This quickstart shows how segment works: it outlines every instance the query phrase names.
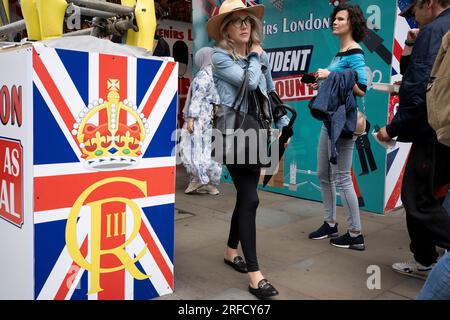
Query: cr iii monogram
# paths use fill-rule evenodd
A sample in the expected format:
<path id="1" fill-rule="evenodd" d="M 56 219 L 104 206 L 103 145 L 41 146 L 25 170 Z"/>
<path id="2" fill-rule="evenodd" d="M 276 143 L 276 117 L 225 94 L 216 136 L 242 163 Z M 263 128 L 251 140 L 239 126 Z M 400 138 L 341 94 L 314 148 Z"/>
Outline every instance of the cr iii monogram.
<path id="1" fill-rule="evenodd" d="M 114 272 L 126 269 L 136 279 L 143 280 L 150 277 L 141 272 L 134 264 L 143 257 L 148 247 L 144 247 L 138 255 L 134 259 L 127 253 L 126 248 L 137 236 L 141 227 L 142 220 L 140 209 L 136 203 L 129 199 L 122 197 L 113 197 L 96 201 L 85 203 L 89 196 L 94 193 L 100 188 L 119 182 L 127 183 L 139 188 L 145 198 L 147 195 L 146 182 L 124 177 L 103 179 L 95 183 L 82 192 L 74 204 L 71 210 L 67 221 L 66 232 L 66 242 L 69 253 L 75 262 L 81 267 L 90 272 L 91 276 L 88 294 L 96 293 L 103 290 L 100 285 L 100 274 Z M 131 210 L 133 219 L 133 227 L 129 238 L 124 241 L 121 245 L 108 249 L 101 249 L 101 243 L 102 231 L 105 231 L 108 238 L 114 235 L 125 235 L 126 225 L 125 212 L 121 213 L 122 215 L 121 232 L 118 226 L 119 219 L 114 219 L 114 230 L 112 230 L 111 215 L 107 215 L 108 222 L 106 228 L 102 228 L 102 207 L 110 203 L 122 203 Z M 81 252 L 77 236 L 77 222 L 83 205 L 89 207 L 91 219 L 90 246 L 90 262 L 88 262 Z M 100 266 L 101 257 L 105 255 L 114 255 L 121 263 L 111 268 L 104 268 Z"/>

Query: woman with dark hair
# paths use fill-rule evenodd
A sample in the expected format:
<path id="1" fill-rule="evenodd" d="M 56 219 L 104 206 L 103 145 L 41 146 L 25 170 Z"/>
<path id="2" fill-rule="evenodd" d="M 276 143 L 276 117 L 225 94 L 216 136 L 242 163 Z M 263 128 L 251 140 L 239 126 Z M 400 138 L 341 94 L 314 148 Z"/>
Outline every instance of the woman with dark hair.
<path id="1" fill-rule="evenodd" d="M 188 65 L 189 61 L 189 50 L 187 44 L 182 40 L 178 40 L 173 44 L 173 48 L 172 49 L 173 53 L 172 55 L 175 61 L 179 63 L 179 68 L 178 77 L 181 78 L 184 76 L 187 70 Z"/>
<path id="2" fill-rule="evenodd" d="M 365 250 L 364 240 L 361 230 L 361 225 L 358 201 L 351 177 L 351 172 L 354 143 L 357 137 L 349 138 L 340 136 L 338 140 L 339 150 L 335 164 L 330 163 L 331 143 L 327 127 L 322 126 L 319 141 L 317 159 L 317 169 L 320 182 L 324 208 L 324 223 L 319 229 L 309 234 L 310 239 L 319 239 L 332 238 L 329 243 L 338 247 L 359 250 Z M 364 52 L 358 43 L 364 38 L 366 30 L 366 21 L 361 10 L 358 5 L 342 4 L 335 8 L 331 16 L 333 34 L 340 39 L 340 49 L 326 69 L 318 69 L 315 75 L 319 84 L 333 72 L 342 72 L 348 68 L 353 69 L 357 75 L 356 83 L 353 88 L 353 95 L 363 97 L 366 91 L 367 79 L 365 68 Z M 347 218 L 348 230 L 345 234 L 339 237 L 336 219 L 336 187 L 339 187 L 341 199 Z"/>
<path id="3" fill-rule="evenodd" d="M 262 26 L 261 19 L 264 13 L 264 6 L 258 5 L 247 7 L 239 0 L 225 0 L 220 7 L 219 14 L 209 19 L 206 27 L 209 37 L 217 41 L 212 58 L 213 66 L 213 77 L 222 105 L 231 107 L 245 78 L 245 72 L 248 71 L 248 91 L 254 91 L 259 89 L 266 99 L 268 99 L 268 92 L 275 91 L 267 56 L 260 45 L 262 40 Z M 231 225 L 226 249 L 224 255 L 224 262 L 232 267 L 237 271 L 249 274 L 249 291 L 260 299 L 277 295 L 278 291 L 263 276 L 259 267 L 256 251 L 256 213 L 259 202 L 257 189 L 261 168 L 257 165 L 226 164 L 237 192 L 236 202 L 231 221 Z M 239 107 L 241 111 L 252 117 L 255 113 L 252 106 L 244 99 Z M 238 255 L 238 246 L 240 242 L 245 260 Z M 280 118 L 279 122 L 289 120 Z"/>

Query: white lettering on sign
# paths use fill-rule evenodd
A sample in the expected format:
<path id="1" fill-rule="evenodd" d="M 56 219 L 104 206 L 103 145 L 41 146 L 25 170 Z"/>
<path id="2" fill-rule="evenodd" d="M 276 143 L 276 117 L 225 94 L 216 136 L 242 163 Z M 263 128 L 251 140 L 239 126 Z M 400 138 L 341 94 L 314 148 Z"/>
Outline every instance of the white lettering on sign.
<path id="1" fill-rule="evenodd" d="M 22 146 L 20 142 L 12 139 L 0 138 L 0 154 L 4 156 L 0 158 L 0 217 L 20 227 L 23 223 L 23 192 L 22 188 L 23 184 L 22 171 L 23 156 L 22 155 Z"/>

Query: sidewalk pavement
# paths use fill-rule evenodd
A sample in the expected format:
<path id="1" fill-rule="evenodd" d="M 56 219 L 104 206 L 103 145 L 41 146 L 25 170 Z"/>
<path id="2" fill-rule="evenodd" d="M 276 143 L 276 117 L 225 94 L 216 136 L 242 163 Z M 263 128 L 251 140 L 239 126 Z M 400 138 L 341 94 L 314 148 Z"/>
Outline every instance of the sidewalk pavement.
<path id="1" fill-rule="evenodd" d="M 322 203 L 300 199 L 259 190 L 260 203 L 257 214 L 257 252 L 262 273 L 281 292 L 275 299 L 285 300 L 308 299 L 370 299 L 403 300 L 414 299 L 425 281 L 398 274 L 391 269 L 392 263 L 411 260 L 412 256 L 409 250 L 409 239 L 406 227 L 404 209 L 385 215 L 380 215 L 361 211 L 361 217 L 366 246 L 366 251 L 358 251 L 334 247 L 330 245 L 328 240 L 309 240 L 307 234 L 323 224 Z M 177 175 L 175 211 L 174 293 L 156 299 L 161 300 L 185 299 L 256 300 L 248 291 L 248 275 L 238 273 L 222 262 L 228 236 L 231 214 L 235 203 L 235 190 L 232 184 L 223 184 L 219 187 L 221 194 L 216 196 L 201 194 L 185 195 L 184 190 L 189 183 L 183 167 L 177 166 Z M 367 283 L 374 284 L 372 271 L 368 270 L 368 266 L 378 266 L 380 271 L 380 288 L 369 290 Z M 340 235 L 346 231 L 345 215 L 342 207 L 338 207 L 337 213 Z"/>

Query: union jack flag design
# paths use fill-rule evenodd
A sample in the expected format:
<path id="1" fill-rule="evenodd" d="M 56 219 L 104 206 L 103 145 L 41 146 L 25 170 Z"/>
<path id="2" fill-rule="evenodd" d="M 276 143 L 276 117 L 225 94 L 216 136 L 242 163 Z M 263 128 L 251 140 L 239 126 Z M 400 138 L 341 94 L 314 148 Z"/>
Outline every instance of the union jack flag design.
<path id="1" fill-rule="evenodd" d="M 401 198 L 401 191 L 402 181 L 406 163 L 409 153 L 411 147 L 411 143 L 397 143 L 395 149 L 388 149 L 386 159 L 386 181 L 384 211 L 387 212 L 394 210 L 402 205 Z M 403 44 L 410 29 L 415 26 L 412 21 L 406 19 L 397 15 L 402 11 L 400 6 L 405 7 L 412 1 L 406 1 L 402 0 L 397 2 L 397 10 L 393 49 L 392 69 L 391 84 L 402 79 L 400 72 L 400 60 L 403 50 Z M 389 108 L 388 121 L 390 122 L 395 114 L 398 107 L 398 96 L 391 96 L 389 102 Z"/>
<path id="2" fill-rule="evenodd" d="M 255 5 L 260 4 L 260 0 L 246 0 L 242 1 L 248 6 L 251 6 Z"/>
<path id="3" fill-rule="evenodd" d="M 32 52 L 34 117 L 34 210 L 35 240 L 35 299 L 148 299 L 174 292 L 173 276 L 175 159 L 174 153 L 177 106 L 177 70 L 175 62 L 158 59 L 148 59 L 89 52 L 66 50 L 34 46 Z"/>

